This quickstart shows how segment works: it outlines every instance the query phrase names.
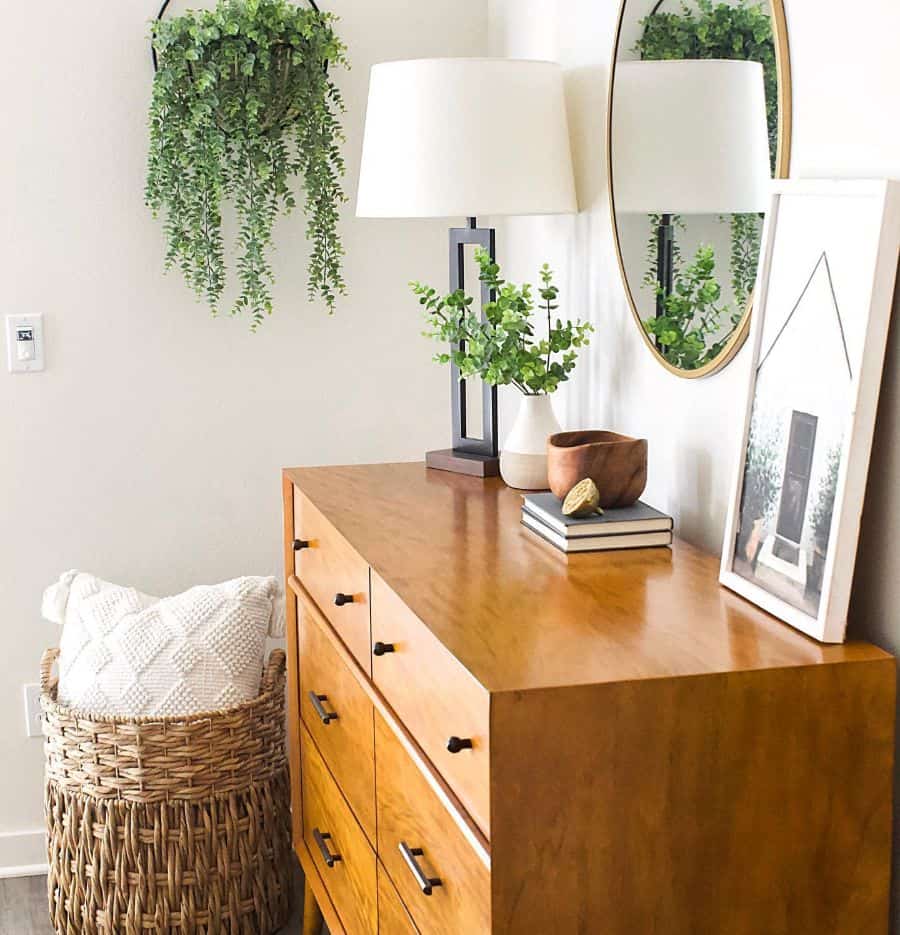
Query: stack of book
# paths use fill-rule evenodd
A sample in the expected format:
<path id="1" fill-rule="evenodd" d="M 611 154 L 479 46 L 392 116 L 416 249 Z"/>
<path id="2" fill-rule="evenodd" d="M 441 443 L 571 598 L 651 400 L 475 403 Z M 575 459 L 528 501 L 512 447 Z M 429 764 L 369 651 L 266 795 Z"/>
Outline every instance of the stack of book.
<path id="1" fill-rule="evenodd" d="M 628 507 L 607 510 L 603 513 L 581 518 L 567 516 L 562 513 L 562 503 L 550 492 L 525 495 L 521 521 L 527 528 L 563 552 L 576 552 L 668 546 L 672 543 L 673 518 L 639 501 Z"/>

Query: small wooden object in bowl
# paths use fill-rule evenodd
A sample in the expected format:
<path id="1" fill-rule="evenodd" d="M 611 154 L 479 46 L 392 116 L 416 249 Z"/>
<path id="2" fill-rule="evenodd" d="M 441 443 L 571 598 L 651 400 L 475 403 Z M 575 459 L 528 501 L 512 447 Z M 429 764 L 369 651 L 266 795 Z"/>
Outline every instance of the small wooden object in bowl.
<path id="1" fill-rule="evenodd" d="M 599 506 L 603 509 L 625 507 L 636 502 L 645 489 L 647 478 L 647 440 L 634 438 L 608 431 L 586 430 L 552 434 L 548 440 L 548 473 L 550 490 L 562 500 L 579 481 L 589 477 L 596 484 L 599 492 Z"/>

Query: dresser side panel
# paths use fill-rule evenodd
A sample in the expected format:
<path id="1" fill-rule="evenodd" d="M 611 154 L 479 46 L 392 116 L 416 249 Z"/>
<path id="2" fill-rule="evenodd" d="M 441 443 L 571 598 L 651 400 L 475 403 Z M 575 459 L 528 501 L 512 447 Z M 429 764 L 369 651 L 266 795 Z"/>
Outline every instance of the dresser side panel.
<path id="1" fill-rule="evenodd" d="M 611 935 L 713 933 L 736 935 L 820 935 L 824 932 L 887 933 L 891 833 L 895 674 L 893 659 L 875 661 L 499 694 L 492 696 L 492 931 L 528 935 L 552 931 Z"/>
<path id="2" fill-rule="evenodd" d="M 299 733 L 300 727 L 299 700 L 299 663 L 297 607 L 293 598 L 287 596 L 285 600 L 285 632 L 287 656 L 287 734 L 291 797 L 291 809 L 292 841 L 295 851 L 302 846 L 302 802 L 300 778 L 301 773 Z M 284 583 L 285 595 L 290 595 L 288 581 L 294 572 L 294 484 L 285 472 L 282 479 L 283 489 L 283 520 L 285 579 Z"/>

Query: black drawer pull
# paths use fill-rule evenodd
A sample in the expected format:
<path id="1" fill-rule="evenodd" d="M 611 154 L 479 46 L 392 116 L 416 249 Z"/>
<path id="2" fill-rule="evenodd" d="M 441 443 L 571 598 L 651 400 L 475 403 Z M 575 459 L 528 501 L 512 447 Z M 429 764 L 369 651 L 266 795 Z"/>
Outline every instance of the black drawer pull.
<path id="1" fill-rule="evenodd" d="M 378 640 L 373 647 L 373 654 L 380 657 L 382 655 L 395 652 L 395 647 L 393 643 L 384 643 Z"/>
<path id="2" fill-rule="evenodd" d="M 423 850 L 420 848 L 411 848 L 402 840 L 399 844 L 399 849 L 407 865 L 424 895 L 428 896 L 432 895 L 433 888 L 442 886 L 442 882 L 440 878 L 429 878 L 422 869 L 418 863 L 416 858 L 423 856 Z"/>
<path id="3" fill-rule="evenodd" d="M 321 852 L 324 862 L 329 868 L 333 867 L 335 863 L 342 860 L 341 854 L 331 853 L 326 842 L 331 840 L 331 834 L 320 832 L 318 828 L 313 828 L 313 836 Z"/>
<path id="4" fill-rule="evenodd" d="M 323 724 L 328 725 L 331 721 L 339 719 L 337 713 L 326 711 L 321 702 L 328 700 L 326 695 L 317 693 L 313 691 L 309 691 L 308 696 L 316 712 Z"/>
<path id="5" fill-rule="evenodd" d="M 334 598 L 334 604 L 339 607 L 355 602 L 353 595 L 341 593 L 337 593 Z"/>
<path id="6" fill-rule="evenodd" d="M 452 735 L 447 742 L 446 749 L 452 754 L 456 754 L 465 749 L 472 749 L 473 745 L 471 739 L 465 738 L 460 738 Z"/>
<path id="7" fill-rule="evenodd" d="M 298 539 L 294 539 L 292 545 L 294 551 L 299 551 L 310 547 L 310 543 L 308 540 Z"/>

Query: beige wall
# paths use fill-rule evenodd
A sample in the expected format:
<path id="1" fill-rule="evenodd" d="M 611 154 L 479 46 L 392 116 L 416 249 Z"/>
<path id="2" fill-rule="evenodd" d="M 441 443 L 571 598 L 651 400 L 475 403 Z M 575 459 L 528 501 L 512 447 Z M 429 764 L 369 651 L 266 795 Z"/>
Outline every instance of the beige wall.
<path id="1" fill-rule="evenodd" d="M 412 459 L 449 441 L 448 381 L 421 335 L 418 308 L 405 285 L 410 278 L 445 278 L 445 222 L 355 221 L 349 205 L 343 226 L 350 294 L 333 317 L 306 302 L 304 221 L 300 214 L 278 224 L 276 315 L 252 336 L 245 320 L 212 320 L 175 275 L 163 276 L 163 236 L 142 203 L 147 108 L 152 76 L 146 34 L 158 0 L 95 0 L 89 3 L 8 3 L 0 33 L 0 265 L 3 271 L 2 313 L 44 312 L 48 368 L 42 375 L 14 376 L 0 370 L 0 628 L 0 868 L 43 860 L 41 837 L 25 833 L 41 827 L 41 742 L 24 736 L 21 684 L 35 681 L 40 651 L 58 640 L 58 631 L 38 618 L 40 590 L 63 570 L 77 566 L 158 594 L 243 573 L 275 573 L 279 566 L 280 472 L 282 465 Z M 354 194 L 369 67 L 374 61 L 421 56 L 484 54 L 485 0 L 434 0 L 410 5 L 403 0 L 329 0 L 326 7 L 340 14 L 354 69 L 341 79 L 347 102 L 348 191 Z"/>
<path id="2" fill-rule="evenodd" d="M 748 354 L 745 349 L 723 373 L 699 382 L 671 377 L 651 359 L 630 317 L 616 269 L 607 209 L 602 139 L 605 102 L 601 88 L 606 80 L 618 3 L 611 0 L 489 0 L 491 54 L 559 59 L 569 71 L 570 98 L 583 213 L 574 219 L 509 221 L 499 239 L 510 277 L 531 275 L 545 257 L 563 271 L 563 308 L 591 318 L 598 327 L 595 344 L 558 412 L 570 426 L 605 426 L 648 437 L 650 444 L 649 499 L 674 513 L 681 535 L 719 552 L 737 438 L 737 417 L 747 385 Z M 862 0 L 850 6 L 840 0 L 785 0 L 794 80 L 794 176 L 900 177 L 900 134 L 896 98 L 900 80 L 900 5 L 894 0 Z M 889 343 L 851 612 L 850 638 L 867 638 L 892 651 L 900 653 L 900 442 L 900 329 L 894 327 Z"/>

